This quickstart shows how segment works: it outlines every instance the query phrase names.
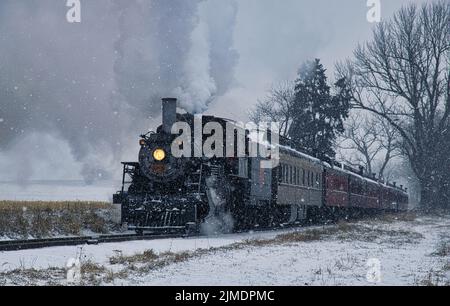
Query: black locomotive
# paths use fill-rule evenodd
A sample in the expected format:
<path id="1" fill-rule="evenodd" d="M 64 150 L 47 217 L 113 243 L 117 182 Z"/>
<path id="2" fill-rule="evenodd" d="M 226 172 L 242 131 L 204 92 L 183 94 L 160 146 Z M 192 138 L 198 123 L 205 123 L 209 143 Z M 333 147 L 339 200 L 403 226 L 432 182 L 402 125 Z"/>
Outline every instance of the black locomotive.
<path id="1" fill-rule="evenodd" d="M 167 98 L 162 101 L 163 124 L 156 131 L 141 136 L 140 143 L 139 162 L 123 162 L 122 189 L 113 196 L 114 204 L 122 204 L 122 221 L 131 229 L 141 232 L 199 231 L 203 227 L 204 231 L 220 232 L 257 227 L 268 227 L 302 222 L 316 215 L 338 215 L 362 211 L 406 210 L 408 206 L 407 190 L 363 175 L 361 171 L 336 163 L 331 165 L 292 148 L 287 144 L 272 144 L 270 132 L 266 133 L 266 146 L 277 149 L 279 153 L 274 167 L 262 167 L 263 162 L 273 161 L 273 156 L 262 156 L 251 154 L 256 141 L 251 135 L 252 131 L 242 128 L 230 120 L 209 116 L 195 116 L 189 113 L 177 114 L 177 99 Z M 231 137 L 222 136 L 220 154 L 206 156 L 201 149 L 210 136 L 202 133 L 207 125 L 213 122 L 220 125 L 222 131 L 232 132 Z M 176 122 L 189 127 L 188 141 L 178 143 L 179 131 L 172 128 Z M 175 157 L 173 153 L 174 146 L 190 153 Z M 237 144 L 240 136 L 245 140 L 241 149 Z M 214 142 L 213 147 L 220 145 Z M 230 157 L 230 149 L 234 154 Z"/>

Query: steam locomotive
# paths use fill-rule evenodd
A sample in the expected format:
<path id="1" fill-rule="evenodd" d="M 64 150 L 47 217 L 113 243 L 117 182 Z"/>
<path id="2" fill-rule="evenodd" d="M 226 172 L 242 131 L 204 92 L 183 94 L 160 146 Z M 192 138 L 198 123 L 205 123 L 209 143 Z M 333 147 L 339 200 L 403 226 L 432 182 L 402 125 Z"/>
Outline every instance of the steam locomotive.
<path id="1" fill-rule="evenodd" d="M 184 231 L 190 233 L 202 230 L 220 232 L 261 227 L 268 228 L 281 225 L 300 223 L 320 217 L 333 218 L 368 212 L 403 211 L 408 209 L 407 188 L 383 182 L 363 174 L 363 169 L 357 169 L 335 162 L 325 162 L 292 148 L 287 140 L 274 144 L 270 142 L 271 133 L 267 131 L 264 145 L 279 153 L 274 167 L 261 166 L 274 158 L 270 154 L 265 156 L 252 153 L 252 149 L 259 140 L 254 138 L 250 129 L 240 129 L 234 121 L 210 116 L 197 116 L 187 113 L 177 113 L 177 99 L 165 98 L 162 102 L 162 124 L 156 131 L 141 136 L 140 142 L 139 162 L 123 162 L 122 189 L 113 195 L 113 203 L 121 204 L 122 222 L 137 233 Z M 228 131 L 231 124 L 231 137 L 225 137 L 212 145 L 216 153 L 213 157 L 198 151 L 208 140 L 209 135 L 202 133 L 211 123 L 219 124 L 216 130 Z M 182 143 L 177 126 L 189 127 Z M 180 149 L 186 154 L 176 157 L 172 152 Z M 244 137 L 241 149 L 237 145 L 239 136 Z M 229 150 L 234 153 L 232 157 L 228 154 Z"/>

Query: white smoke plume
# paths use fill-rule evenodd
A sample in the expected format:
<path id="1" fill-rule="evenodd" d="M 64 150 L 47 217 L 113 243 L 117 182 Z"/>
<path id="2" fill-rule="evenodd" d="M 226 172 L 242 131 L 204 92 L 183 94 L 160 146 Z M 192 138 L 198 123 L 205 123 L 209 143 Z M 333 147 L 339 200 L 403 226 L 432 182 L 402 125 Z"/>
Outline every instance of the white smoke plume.
<path id="1" fill-rule="evenodd" d="M 237 12 L 235 1 L 230 1 L 225 5 L 233 7 L 225 13 L 211 18 L 212 11 L 210 6 L 220 7 L 224 1 L 179 0 L 165 1 L 142 1 L 134 0 L 119 4 L 115 7 L 120 13 L 120 37 L 116 45 L 120 55 L 115 67 L 117 75 L 118 87 L 125 100 L 133 106 L 139 109 L 148 105 L 149 100 L 153 101 L 154 110 L 159 109 L 159 98 L 165 96 L 173 96 L 179 98 L 181 106 L 190 112 L 199 113 L 205 110 L 216 94 L 223 94 L 229 87 L 237 60 L 237 53 L 232 49 L 234 24 Z M 143 71 L 142 67 L 151 67 Z"/>
<path id="2" fill-rule="evenodd" d="M 88 181 L 111 176 L 111 170 L 120 168 L 119 162 L 126 153 L 129 159 L 135 160 L 135 155 L 137 136 L 149 126 L 149 118 L 158 118 L 160 110 L 160 98 L 164 96 L 175 96 L 180 98 L 181 105 L 189 111 L 198 112 L 205 110 L 214 97 L 227 91 L 232 81 L 237 55 L 233 48 L 233 33 L 235 17 L 237 10 L 234 1 L 224 1 L 231 10 L 221 18 L 210 18 L 210 5 L 219 1 L 181 0 L 113 0 L 82 1 L 82 23 L 70 24 L 65 19 L 67 8 L 64 1 L 44 0 L 35 1 L 23 0 L 2 0 L 0 4 L 0 157 L 9 158 L 8 163 L 29 165 L 26 177 L 33 178 L 40 167 L 36 165 L 42 162 L 52 163 L 52 157 L 39 156 L 39 161 L 33 153 L 33 146 L 26 146 L 27 135 L 50 135 L 59 141 L 46 141 L 50 143 L 68 143 L 73 160 L 82 164 L 80 174 Z M 15 160 L 16 148 L 21 148 L 20 159 Z M 18 172 L 10 174 L 13 178 L 22 176 L 17 166 Z M 39 175 L 52 178 L 52 172 Z M 38 141 L 34 136 L 33 145 Z"/>

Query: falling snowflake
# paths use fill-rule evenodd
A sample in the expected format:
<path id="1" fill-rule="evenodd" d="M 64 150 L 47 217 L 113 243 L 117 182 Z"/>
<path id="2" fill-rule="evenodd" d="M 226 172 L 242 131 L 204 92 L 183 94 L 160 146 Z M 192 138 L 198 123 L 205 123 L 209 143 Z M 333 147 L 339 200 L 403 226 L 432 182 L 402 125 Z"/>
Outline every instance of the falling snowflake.
<path id="1" fill-rule="evenodd" d="M 2 118 L 0 118 L 0 123 L 3 123 L 4 121 L 4 119 Z"/>

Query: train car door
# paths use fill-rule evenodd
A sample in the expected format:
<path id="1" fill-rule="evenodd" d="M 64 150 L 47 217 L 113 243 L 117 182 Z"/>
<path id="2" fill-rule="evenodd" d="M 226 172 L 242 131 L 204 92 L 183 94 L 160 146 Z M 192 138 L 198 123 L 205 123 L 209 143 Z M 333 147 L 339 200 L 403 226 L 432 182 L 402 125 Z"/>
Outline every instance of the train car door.
<path id="1" fill-rule="evenodd" d="M 251 189 L 250 193 L 251 197 L 251 205 L 260 205 L 269 204 L 271 200 L 272 194 L 272 168 L 261 168 L 261 162 L 268 159 L 258 158 L 249 158 L 250 163 L 251 181 Z"/>

